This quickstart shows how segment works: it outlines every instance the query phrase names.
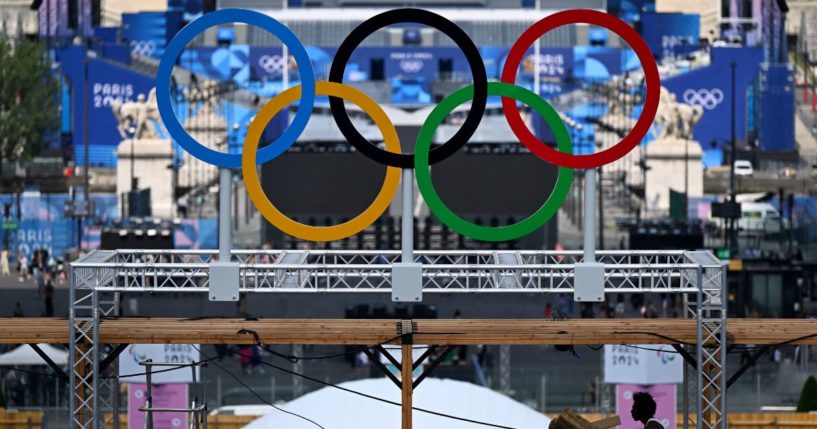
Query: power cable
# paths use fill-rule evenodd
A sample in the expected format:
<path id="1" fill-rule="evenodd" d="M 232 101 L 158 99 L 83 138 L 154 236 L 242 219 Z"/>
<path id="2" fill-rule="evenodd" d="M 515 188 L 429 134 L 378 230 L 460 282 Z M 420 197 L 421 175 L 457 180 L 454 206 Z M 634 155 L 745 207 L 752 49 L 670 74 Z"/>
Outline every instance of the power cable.
<path id="1" fill-rule="evenodd" d="M 291 375 L 297 376 L 316 383 L 350 393 L 363 397 L 381 402 L 397 406 L 403 406 L 398 402 L 388 400 L 347 388 L 331 383 L 291 370 L 269 363 L 261 359 L 260 363 L 271 368 L 284 372 Z M 417 407 L 412 407 L 413 410 L 437 416 L 470 423 L 503 429 L 516 429 L 511 427 L 494 424 L 447 414 Z M 239 352 L 239 355 L 247 357 L 247 356 Z"/>
<path id="2" fill-rule="evenodd" d="M 6 366 L 0 366 L 0 370 L 4 370 L 24 373 L 32 375 L 42 376 L 54 378 L 62 378 L 57 374 L 52 374 L 44 372 L 38 371 L 27 370 L 25 369 Z"/>
<path id="3" fill-rule="evenodd" d="M 195 366 L 203 365 L 219 357 L 214 357 L 206 359 L 203 360 L 195 361 L 185 364 L 180 364 L 177 366 L 170 367 L 150 372 L 151 375 L 168 372 L 174 371 Z M 118 375 L 104 376 L 103 378 L 107 379 L 118 378 L 127 378 L 143 376 L 147 375 L 147 372 L 142 372 L 138 373 L 134 373 L 122 375 Z"/>
<path id="4" fill-rule="evenodd" d="M 310 423 L 321 429 L 325 429 L 323 426 L 313 420 L 301 415 L 284 409 L 272 403 L 264 398 L 232 372 L 228 370 L 218 363 L 213 360 L 212 364 L 226 373 L 248 391 L 261 401 L 279 411 L 294 416 Z M 194 345 L 190 345 L 203 356 L 208 359 L 206 355 L 197 347 Z M 247 357 L 239 352 L 239 355 Z"/>
<path id="5" fill-rule="evenodd" d="M 402 337 L 399 335 L 374 345 L 368 346 L 354 346 L 353 350 L 349 350 L 334 354 L 318 356 L 299 356 L 292 354 L 287 354 L 275 351 L 261 342 L 259 334 L 255 330 L 249 329 L 240 329 L 236 334 L 247 334 L 252 336 L 256 345 L 269 353 L 273 355 L 287 360 L 292 363 L 296 363 L 300 361 L 323 360 L 343 357 L 352 354 L 356 354 L 361 351 L 375 347 L 382 346 L 397 340 Z"/>

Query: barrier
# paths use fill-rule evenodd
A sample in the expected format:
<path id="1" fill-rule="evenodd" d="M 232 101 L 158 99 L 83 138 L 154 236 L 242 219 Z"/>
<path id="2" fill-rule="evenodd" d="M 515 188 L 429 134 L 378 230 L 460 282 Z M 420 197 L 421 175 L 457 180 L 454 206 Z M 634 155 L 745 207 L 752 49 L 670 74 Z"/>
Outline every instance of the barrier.
<path id="1" fill-rule="evenodd" d="M 39 411 L 11 411 L 4 409 L 0 409 L 0 429 L 39 429 L 43 427 L 42 424 L 44 413 Z"/>
<path id="2" fill-rule="evenodd" d="M 817 427 L 817 413 L 729 413 L 727 416 L 727 424 L 729 428 L 750 429 L 775 429 L 798 428 L 812 428 Z M 588 420 L 594 421 L 611 416 L 611 414 L 589 413 L 580 413 L 582 417 Z M 678 414 L 677 420 L 677 429 L 683 429 L 683 414 Z M 554 418 L 559 415 L 556 413 L 549 413 L 548 416 Z M 622 421 L 629 416 L 621 416 Z M 689 417 L 694 421 L 694 416 Z"/>

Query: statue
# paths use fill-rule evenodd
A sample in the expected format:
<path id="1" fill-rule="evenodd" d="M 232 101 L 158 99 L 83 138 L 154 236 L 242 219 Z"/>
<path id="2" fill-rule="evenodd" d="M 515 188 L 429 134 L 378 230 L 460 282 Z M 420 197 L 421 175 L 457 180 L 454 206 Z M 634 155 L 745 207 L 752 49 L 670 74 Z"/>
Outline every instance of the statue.
<path id="1" fill-rule="evenodd" d="M 218 95 L 220 91 L 220 85 L 217 81 L 211 80 L 207 80 L 199 85 L 189 85 L 184 91 L 184 99 L 193 106 L 201 102 L 201 106 L 198 115 L 205 116 L 215 112 L 215 108 L 218 102 Z"/>
<path id="2" fill-rule="evenodd" d="M 116 191 L 118 195 L 150 188 L 150 201 L 146 215 L 164 218 L 169 218 L 175 215 L 174 205 L 174 171 L 167 166 L 173 163 L 173 147 L 170 139 L 161 139 L 157 134 L 156 126 L 161 124 L 155 88 L 152 88 L 147 95 L 139 93 L 134 101 L 114 100 L 111 104 L 112 110 L 117 122 L 117 128 L 122 139 L 117 148 L 117 156 Z"/>
<path id="3" fill-rule="evenodd" d="M 678 101 L 675 94 L 663 87 L 660 91 L 659 104 L 652 132 L 655 138 L 646 148 L 645 161 L 650 168 L 645 173 L 645 206 L 649 215 L 665 216 L 670 208 L 670 191 L 683 192 L 690 198 L 703 196 L 703 167 L 702 160 L 703 152 L 699 143 L 693 140 L 693 130 L 704 114 L 702 106 L 686 104 Z"/>
<path id="4" fill-rule="evenodd" d="M 660 94 L 660 99 L 655 121 L 658 126 L 659 131 L 655 138 L 656 140 L 675 139 L 690 140 L 695 126 L 703 116 L 703 108 L 698 105 L 691 105 L 683 103 L 677 101 L 675 95 L 662 86 Z"/>
<path id="5" fill-rule="evenodd" d="M 136 101 L 123 102 L 117 99 L 111 103 L 112 110 L 118 124 L 118 129 L 120 136 L 124 139 L 132 138 L 135 139 L 154 139 L 158 137 L 153 126 L 154 122 L 160 122 L 160 117 L 156 100 L 155 87 L 149 91 L 147 99 L 144 94 L 139 94 Z"/>

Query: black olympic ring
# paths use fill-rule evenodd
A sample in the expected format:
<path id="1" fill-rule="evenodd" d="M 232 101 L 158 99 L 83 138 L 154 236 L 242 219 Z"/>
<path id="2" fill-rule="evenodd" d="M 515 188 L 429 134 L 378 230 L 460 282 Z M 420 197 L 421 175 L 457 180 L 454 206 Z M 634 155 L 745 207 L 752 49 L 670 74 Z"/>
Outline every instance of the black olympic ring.
<path id="1" fill-rule="evenodd" d="M 464 146 L 476 131 L 484 114 L 488 98 L 488 80 L 484 64 L 478 49 L 468 35 L 454 23 L 440 15 L 424 10 L 412 8 L 402 8 L 384 12 L 374 16 L 357 26 L 340 45 L 331 64 L 328 81 L 338 83 L 342 83 L 345 68 L 353 52 L 366 37 L 386 26 L 399 23 L 411 22 L 425 25 L 435 28 L 451 38 L 458 47 L 462 50 L 471 69 L 473 77 L 474 93 L 470 110 L 461 128 L 445 143 L 431 150 L 429 162 L 433 164 L 448 158 Z M 402 168 L 414 168 L 414 155 L 393 153 L 379 148 L 360 134 L 351 122 L 342 99 L 338 97 L 329 96 L 330 108 L 334 119 L 344 137 L 359 151 L 366 156 L 382 164 Z"/>

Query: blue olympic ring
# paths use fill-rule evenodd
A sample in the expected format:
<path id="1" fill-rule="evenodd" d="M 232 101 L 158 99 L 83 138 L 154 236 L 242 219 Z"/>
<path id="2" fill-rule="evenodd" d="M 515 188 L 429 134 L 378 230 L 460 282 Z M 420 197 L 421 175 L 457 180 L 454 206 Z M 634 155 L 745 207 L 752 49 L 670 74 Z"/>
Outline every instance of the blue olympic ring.
<path id="1" fill-rule="evenodd" d="M 157 104 L 160 115 L 169 133 L 185 150 L 202 161 L 224 168 L 240 168 L 242 163 L 242 155 L 225 153 L 213 150 L 202 145 L 189 135 L 179 122 L 172 108 L 170 93 L 170 79 L 176 60 L 189 42 L 196 36 L 208 28 L 220 24 L 239 22 L 263 28 L 279 38 L 289 49 L 296 61 L 300 72 L 301 98 L 297 112 L 288 128 L 273 142 L 258 152 L 258 163 L 265 163 L 275 158 L 292 146 L 305 128 L 312 112 L 316 95 L 316 83 L 311 61 L 304 46 L 290 29 L 278 21 L 264 14 L 244 9 L 223 9 L 205 14 L 190 23 L 177 33 L 167 46 L 159 64 L 156 79 Z"/>

